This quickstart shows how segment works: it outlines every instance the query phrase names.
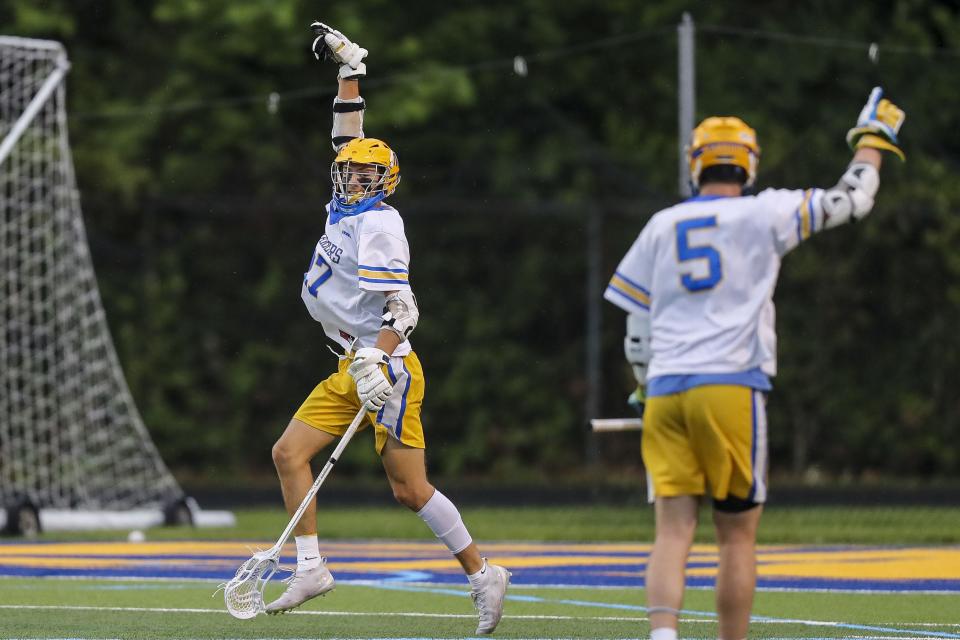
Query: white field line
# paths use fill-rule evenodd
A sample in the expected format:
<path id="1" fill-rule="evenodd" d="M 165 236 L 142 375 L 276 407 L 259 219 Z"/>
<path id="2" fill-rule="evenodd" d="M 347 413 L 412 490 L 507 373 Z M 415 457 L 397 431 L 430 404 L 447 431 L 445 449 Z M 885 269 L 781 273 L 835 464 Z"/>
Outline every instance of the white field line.
<path id="1" fill-rule="evenodd" d="M 195 608 L 121 607 L 86 606 L 77 605 L 0 605 L 0 609 L 64 610 L 81 611 L 100 611 L 170 613 L 200 613 L 229 614 L 225 609 Z M 586 621 L 618 621 L 635 622 L 646 621 L 646 617 L 630 616 L 576 616 L 554 615 L 505 615 L 504 618 L 519 620 L 563 620 Z M 289 611 L 284 615 L 382 617 L 384 612 L 319 611 L 303 610 Z M 418 618 L 432 618 L 475 619 L 477 614 L 447 614 L 416 612 L 390 612 L 390 616 Z M 690 619 L 685 622 L 713 622 L 696 619 Z"/>
<path id="2" fill-rule="evenodd" d="M 845 635 L 844 640 L 931 640 L 928 636 L 913 637 L 900 635 L 894 636 L 877 636 Z M 455 636 L 455 638 L 431 637 L 399 637 L 369 638 L 369 640 L 489 640 L 489 636 L 482 638 L 476 638 Z M 6 640 L 123 640 L 118 638 L 109 639 L 86 637 L 53 638 L 45 637 L 23 637 L 10 638 Z M 302 638 L 288 637 L 275 637 L 264 636 L 257 640 L 316 640 L 315 636 Z M 541 638 L 517 638 L 512 640 L 584 640 L 580 638 L 559 638 L 553 636 Z M 802 640 L 839 640 L 839 637 L 813 637 Z M 597 637 L 590 640 L 630 640 L 619 637 L 615 638 L 607 638 Z M 782 638 L 769 638 L 766 640 L 799 640 L 795 637 L 784 637 Z M 356 640 L 356 638 L 341 638 L 333 637 L 326 640 Z M 235 638 L 225 637 L 220 640 L 250 640 L 247 638 Z M 687 640 L 714 640 L 710 638 L 690 638 Z M 182 640 L 209 640 L 206 638 L 186 638 Z"/>
<path id="3" fill-rule="evenodd" d="M 202 613 L 227 614 L 226 609 L 198 608 L 123 607 L 86 606 L 82 605 L 0 605 L 0 610 L 7 609 L 98 611 L 169 613 Z M 633 616 L 581 616 L 519 614 L 503 616 L 505 619 L 522 620 L 560 620 L 583 621 L 640 622 L 647 621 L 647 617 Z M 382 617 L 384 612 L 324 611 L 296 610 L 288 611 L 285 615 L 323 616 L 336 617 Z M 811 626 L 841 626 L 845 623 L 796 619 L 767 619 L 751 620 L 751 624 L 799 624 Z M 448 614 L 417 612 L 390 612 L 391 616 L 418 618 L 436 618 L 469 619 L 475 618 L 477 614 Z M 960 628 L 960 623 L 904 622 L 885 623 L 880 622 L 872 624 L 886 626 L 913 626 L 955 628 Z M 683 618 L 679 622 L 686 623 L 715 624 L 717 620 L 698 618 Z M 844 637 L 879 640 L 888 636 L 851 636 Z M 889 637 L 901 640 L 911 640 L 903 635 Z M 923 636 L 924 640 L 929 640 L 930 636 Z"/>

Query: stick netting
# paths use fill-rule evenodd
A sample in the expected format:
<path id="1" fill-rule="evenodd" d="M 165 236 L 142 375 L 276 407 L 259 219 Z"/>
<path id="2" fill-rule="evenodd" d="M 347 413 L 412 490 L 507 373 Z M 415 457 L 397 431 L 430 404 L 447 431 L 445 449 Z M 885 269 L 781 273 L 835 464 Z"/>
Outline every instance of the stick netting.
<path id="1" fill-rule="evenodd" d="M 263 594 L 266 585 L 278 568 L 280 548 L 275 546 L 273 549 L 256 553 L 239 568 L 234 578 L 224 585 L 224 599 L 227 610 L 234 618 L 247 619 L 254 617 L 265 610 Z"/>
<path id="2" fill-rule="evenodd" d="M 166 504 L 183 493 L 161 459 L 141 419 L 124 378 L 108 328 L 91 261 L 76 187 L 68 138 L 63 75 L 69 66 L 64 49 L 57 43 L 0 36 L 0 140 L 16 141 L 5 157 L 0 146 L 0 506 L 28 497 L 39 507 L 106 509 L 125 509 Z"/>

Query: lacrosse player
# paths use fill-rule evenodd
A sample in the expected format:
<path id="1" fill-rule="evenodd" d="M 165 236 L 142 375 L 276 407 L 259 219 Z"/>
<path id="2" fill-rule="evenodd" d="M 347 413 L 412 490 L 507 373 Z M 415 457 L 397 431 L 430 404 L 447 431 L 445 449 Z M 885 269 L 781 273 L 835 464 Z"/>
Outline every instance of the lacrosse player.
<path id="1" fill-rule="evenodd" d="M 685 567 L 697 523 L 699 500 L 711 497 L 719 552 L 716 603 L 719 619 L 719 639 L 738 640 L 746 637 L 755 586 L 755 536 L 767 492 L 767 430 L 765 398 L 777 369 L 773 295 L 782 257 L 817 232 L 860 220 L 871 211 L 878 186 L 882 150 L 904 159 L 897 137 L 905 115 L 875 87 L 847 139 L 855 155 L 837 185 L 827 189 L 765 190 L 754 196 L 746 193 L 754 184 L 760 151 L 754 130 L 737 117 L 708 117 L 694 130 L 688 156 L 692 183 L 698 195 L 653 215 L 613 274 L 603 297 L 628 313 L 626 352 L 645 398 L 642 456 L 647 471 L 650 500 L 655 504 L 656 534 L 646 573 L 648 609 L 653 640 L 674 640 L 683 597 Z"/>
<path id="2" fill-rule="evenodd" d="M 362 405 L 375 432 L 375 444 L 396 500 L 414 511 L 457 558 L 468 578 L 479 617 L 478 634 L 491 634 L 498 624 L 511 573 L 481 557 L 454 504 L 427 481 L 420 410 L 424 392 L 423 369 L 408 339 L 418 323 L 419 310 L 409 278 L 410 253 L 400 213 L 385 202 L 401 181 L 397 156 L 384 141 L 364 137 L 362 127 L 365 104 L 359 93 L 359 79 L 366 75 L 365 50 L 334 29 L 315 21 L 313 51 L 319 60 L 331 59 L 339 65 L 339 90 L 333 104 L 332 142 L 337 154 L 331 168 L 333 199 L 326 207 L 325 229 L 314 250 L 303 279 L 301 296 L 311 316 L 321 324 L 327 337 L 344 349 L 337 371 L 316 386 L 297 411 L 272 451 L 288 513 L 294 514 L 313 482 L 310 460 L 342 434 Z M 319 552 L 316 522 L 316 505 L 313 501 L 294 530 L 298 559 L 297 568 L 285 592 L 265 608 L 269 614 L 287 611 L 334 588 L 334 579 Z"/>

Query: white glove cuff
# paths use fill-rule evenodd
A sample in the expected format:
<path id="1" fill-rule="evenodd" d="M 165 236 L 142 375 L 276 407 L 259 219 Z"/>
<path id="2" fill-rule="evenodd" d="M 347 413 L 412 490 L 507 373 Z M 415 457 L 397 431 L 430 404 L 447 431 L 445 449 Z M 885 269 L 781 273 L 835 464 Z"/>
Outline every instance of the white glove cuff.
<path id="1" fill-rule="evenodd" d="M 339 78 L 346 80 L 355 80 L 365 76 L 366 74 L 366 67 L 365 63 L 360 63 L 355 69 L 348 64 L 345 63 L 340 65 L 338 74 Z"/>

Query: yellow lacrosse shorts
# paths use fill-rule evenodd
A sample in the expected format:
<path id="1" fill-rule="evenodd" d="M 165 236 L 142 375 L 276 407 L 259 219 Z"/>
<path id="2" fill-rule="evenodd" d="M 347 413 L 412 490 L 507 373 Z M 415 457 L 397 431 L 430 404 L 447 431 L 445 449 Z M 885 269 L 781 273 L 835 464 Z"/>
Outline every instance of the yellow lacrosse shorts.
<path id="1" fill-rule="evenodd" d="M 411 447 L 424 449 L 425 443 L 421 420 L 421 411 L 425 382 L 420 361 L 413 351 L 403 357 L 391 357 L 389 364 L 383 367 L 385 375 L 394 385 L 394 391 L 383 408 L 376 412 L 370 412 L 357 430 L 363 430 L 372 423 L 375 430 L 375 445 L 377 453 L 381 455 L 388 438 L 392 437 Z M 293 416 L 312 427 L 335 436 L 342 436 L 360 409 L 360 404 L 355 382 L 347 370 L 351 361 L 346 359 L 340 361 L 338 371 L 316 386 Z"/>
<path id="2" fill-rule="evenodd" d="M 741 385 L 705 385 L 691 388 L 679 393 L 646 398 L 642 443 L 642 456 L 648 475 L 651 501 L 654 497 L 699 496 L 709 493 L 716 501 L 732 497 L 759 503 L 765 502 L 767 490 L 767 425 L 764 393 Z"/>

